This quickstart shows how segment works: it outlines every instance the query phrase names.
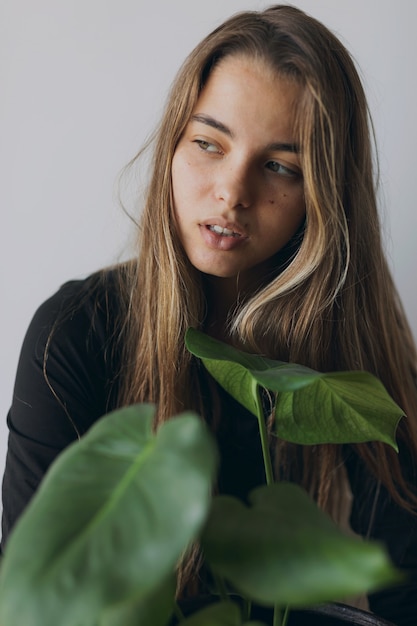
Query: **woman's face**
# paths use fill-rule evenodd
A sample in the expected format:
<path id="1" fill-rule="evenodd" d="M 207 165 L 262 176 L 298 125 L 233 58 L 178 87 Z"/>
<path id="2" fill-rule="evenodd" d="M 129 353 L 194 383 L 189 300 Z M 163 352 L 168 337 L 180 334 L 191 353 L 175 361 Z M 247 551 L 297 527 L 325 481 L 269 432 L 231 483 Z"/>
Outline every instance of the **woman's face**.
<path id="1" fill-rule="evenodd" d="M 180 239 L 191 264 L 200 271 L 210 275 L 223 278 L 240 277 L 260 277 L 273 263 L 273 258 L 293 236 L 304 220 L 305 212 L 302 174 L 299 157 L 299 147 L 295 144 L 293 114 L 301 89 L 296 83 L 276 74 L 261 61 L 255 61 L 244 56 L 225 57 L 212 72 L 198 100 L 191 118 L 177 146 L 172 162 L 172 178 L 175 218 Z"/>

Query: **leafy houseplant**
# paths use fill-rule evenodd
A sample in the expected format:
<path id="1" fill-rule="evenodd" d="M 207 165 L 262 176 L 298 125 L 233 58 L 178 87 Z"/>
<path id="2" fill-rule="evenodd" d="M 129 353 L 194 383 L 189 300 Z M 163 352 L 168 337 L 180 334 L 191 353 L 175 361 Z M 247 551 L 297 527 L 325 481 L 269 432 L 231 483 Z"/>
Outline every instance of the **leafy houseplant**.
<path id="1" fill-rule="evenodd" d="M 276 393 L 276 422 L 279 438 L 297 443 L 351 443 L 380 440 L 396 448 L 395 431 L 402 412 L 375 377 L 363 372 L 321 374 L 303 366 L 274 361 L 241 352 L 190 328 L 186 338 L 188 349 L 202 361 L 214 378 L 258 419 L 267 483 L 250 493 L 250 507 L 229 496 L 210 496 L 216 470 L 218 451 L 211 435 L 199 416 L 187 412 L 169 421 L 153 433 L 154 406 L 145 404 L 121 409 L 100 419 L 80 441 L 71 445 L 53 464 L 39 489 L 11 535 L 0 570 L 0 626 L 167 626 L 175 618 L 184 626 L 260 626 L 265 623 L 251 619 L 251 603 L 273 608 L 273 625 L 285 624 L 290 609 L 339 600 L 344 595 L 366 592 L 400 580 L 381 546 L 343 535 L 298 485 L 274 482 L 261 399 L 262 388 Z M 175 601 L 175 569 L 179 559 L 196 540 L 201 544 L 204 556 L 218 588 L 218 601 L 185 618 Z"/>

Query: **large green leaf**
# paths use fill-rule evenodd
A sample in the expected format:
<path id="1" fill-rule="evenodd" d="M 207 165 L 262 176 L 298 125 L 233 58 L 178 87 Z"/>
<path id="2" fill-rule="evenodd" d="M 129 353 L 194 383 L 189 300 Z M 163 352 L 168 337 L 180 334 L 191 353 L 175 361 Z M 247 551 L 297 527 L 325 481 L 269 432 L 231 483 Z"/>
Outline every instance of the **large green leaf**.
<path id="1" fill-rule="evenodd" d="M 260 487 L 250 493 L 251 508 L 247 507 L 239 500 L 226 496 L 215 497 L 212 511 L 202 537 L 202 543 L 206 557 L 213 569 L 228 580 L 241 593 L 260 604 L 300 606 L 316 603 L 339 600 L 344 596 L 369 591 L 397 581 L 399 576 L 392 567 L 382 547 L 344 534 L 317 507 L 300 487 L 286 483 Z"/>
<path id="2" fill-rule="evenodd" d="M 285 440 L 301 444 L 340 443 L 356 443 L 379 440 L 387 443 L 396 449 L 395 432 L 403 412 L 389 395 L 380 381 L 368 372 L 349 372 L 321 373 L 297 364 L 291 364 L 245 353 L 210 337 L 194 329 L 188 329 L 186 337 L 186 344 L 191 353 L 200 358 L 209 372 L 225 390 L 257 417 L 256 388 L 260 386 L 277 393 L 276 424 L 278 435 Z"/>
<path id="3" fill-rule="evenodd" d="M 78 442 L 69 447 L 52 466 L 40 488 L 12 534 L 6 549 L 0 574 L 0 623 L 4 626 L 89 626 L 97 623 L 97 618 L 104 609 L 133 598 L 149 595 L 169 574 L 185 548 L 197 534 L 206 517 L 210 499 L 210 489 L 216 463 L 215 447 L 210 435 L 200 418 L 193 414 L 184 414 L 165 423 L 155 435 L 152 431 L 154 408 L 150 405 L 138 405 L 117 411 L 103 418 Z"/>

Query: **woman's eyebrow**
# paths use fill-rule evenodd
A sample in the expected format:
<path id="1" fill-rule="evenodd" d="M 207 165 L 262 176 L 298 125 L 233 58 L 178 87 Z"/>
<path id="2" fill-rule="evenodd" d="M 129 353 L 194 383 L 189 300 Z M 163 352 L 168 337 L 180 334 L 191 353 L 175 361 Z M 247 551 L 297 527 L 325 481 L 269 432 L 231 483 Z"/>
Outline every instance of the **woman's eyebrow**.
<path id="1" fill-rule="evenodd" d="M 205 114 L 194 114 L 191 118 L 192 121 L 200 122 L 218 130 L 231 138 L 235 137 L 234 136 L 232 130 L 227 126 L 221 122 Z M 298 153 L 301 151 L 298 145 L 294 143 L 282 142 L 273 142 L 267 146 L 267 149 L 272 151 Z"/>
<path id="2" fill-rule="evenodd" d="M 209 126 L 216 129 L 232 138 L 233 138 L 233 134 L 231 130 L 227 126 L 215 119 L 210 116 L 203 114 L 195 114 L 190 118 L 194 121 L 200 122 Z"/>
<path id="3" fill-rule="evenodd" d="M 268 145 L 268 149 L 272 151 L 297 153 L 296 154 L 300 153 L 300 148 L 298 144 L 292 143 L 280 142 L 276 142 L 278 143 L 272 143 Z"/>

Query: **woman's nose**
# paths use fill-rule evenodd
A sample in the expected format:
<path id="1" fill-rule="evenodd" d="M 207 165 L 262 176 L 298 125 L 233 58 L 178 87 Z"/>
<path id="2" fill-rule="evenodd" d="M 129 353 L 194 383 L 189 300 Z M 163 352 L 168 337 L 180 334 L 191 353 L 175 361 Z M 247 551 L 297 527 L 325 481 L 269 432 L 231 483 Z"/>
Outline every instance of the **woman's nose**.
<path id="1" fill-rule="evenodd" d="M 224 204 L 229 208 L 247 208 L 252 204 L 254 191 L 253 182 L 249 168 L 240 163 L 234 166 L 225 167 L 216 182 L 216 199 Z"/>

